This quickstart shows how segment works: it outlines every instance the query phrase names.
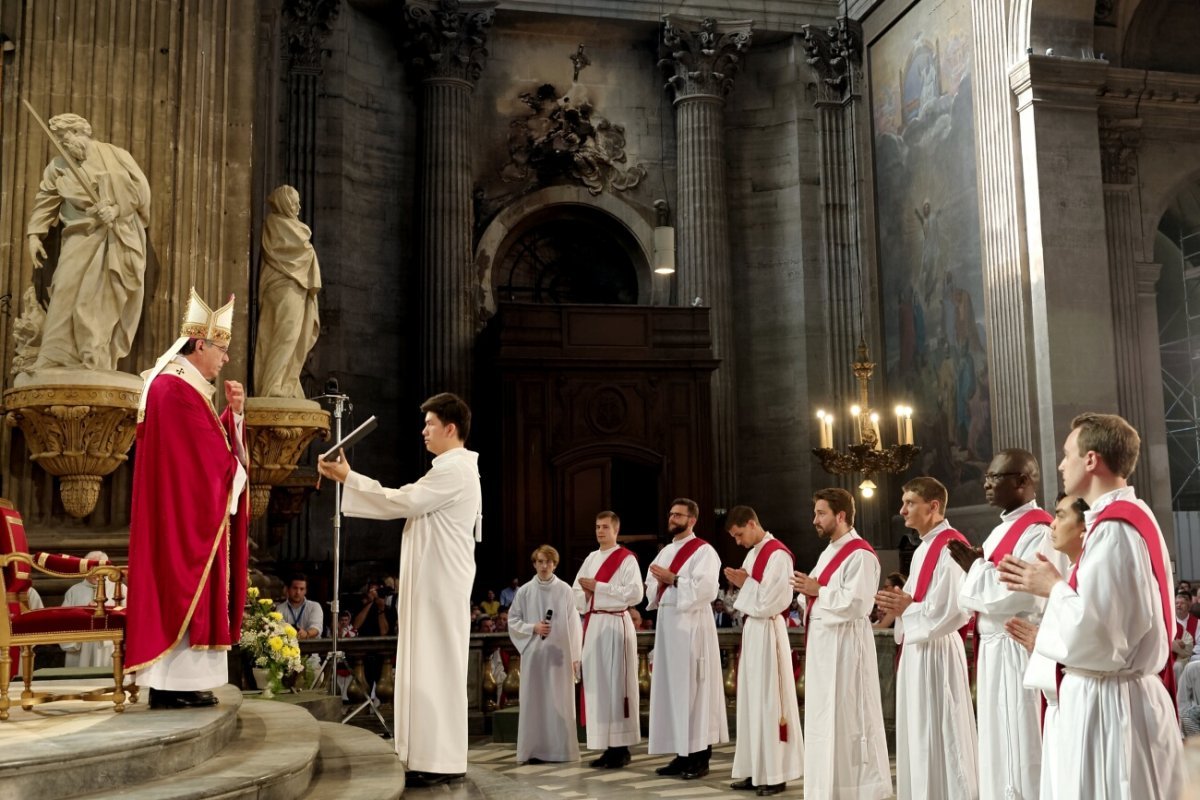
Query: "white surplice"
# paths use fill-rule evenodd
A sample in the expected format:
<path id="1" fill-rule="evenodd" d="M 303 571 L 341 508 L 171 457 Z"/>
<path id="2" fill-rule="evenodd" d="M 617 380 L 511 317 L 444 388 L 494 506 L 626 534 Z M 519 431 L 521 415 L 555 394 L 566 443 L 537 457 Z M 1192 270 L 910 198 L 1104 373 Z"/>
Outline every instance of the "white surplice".
<path id="1" fill-rule="evenodd" d="M 589 618 L 583 645 L 583 679 L 587 740 L 587 748 L 595 750 L 635 745 L 640 741 L 640 703 L 636 630 L 626 610 L 642 601 L 644 589 L 636 557 L 626 557 L 608 582 L 597 583 L 590 603 L 579 583 L 579 579 L 594 577 L 613 550 L 597 550 L 588 555 L 578 573 L 573 586 L 576 610 L 583 615 L 592 607 L 595 611 Z"/>
<path id="2" fill-rule="evenodd" d="M 660 601 L 657 597 L 659 581 L 647 572 L 646 595 L 649 599 L 648 609 L 659 609 L 655 633 L 654 668 L 651 689 L 648 752 L 652 754 L 673 753 L 684 756 L 706 750 L 710 745 L 729 741 L 717 633 L 711 605 L 717 594 L 721 562 L 714 548 L 705 542 L 681 567 L 675 586 L 667 587 Z M 652 562 L 668 570 L 679 548 L 694 538 L 692 534 L 679 541 L 668 543 Z"/>
<path id="3" fill-rule="evenodd" d="M 417 482 L 392 490 L 352 470 L 346 480 L 342 509 L 347 516 L 381 520 L 405 518 L 397 585 L 398 632 L 395 676 L 394 733 L 396 751 L 408 770 L 441 773 L 465 773 L 467 766 L 467 664 L 470 634 L 470 598 L 475 572 L 474 548 L 481 509 L 481 490 L 475 452 L 456 447 L 434 458 L 430 470 Z"/>
<path id="4" fill-rule="evenodd" d="M 957 604 L 965 573 L 943 548 L 923 602 L 912 603 L 895 622 L 895 639 L 903 647 L 897 678 L 896 742 L 897 796 L 900 800 L 973 800 L 978 797 L 977 742 L 964 645 L 958 630 L 966 624 L 970 616 Z M 944 521 L 922 537 L 914 556 L 903 591 L 912 596 L 932 539 L 951 526 Z"/>
<path id="5" fill-rule="evenodd" d="M 524 763 L 534 758 L 550 762 L 578 761 L 580 753 L 576 728 L 574 688 L 575 684 L 574 663 L 581 661 L 582 629 L 571 587 L 556 576 L 545 582 L 536 577 L 519 588 L 509 609 L 508 634 L 521 656 L 521 686 L 516 759 Z M 550 634 L 543 638 L 533 632 L 534 625 L 546 619 L 547 611 L 552 611 Z"/>
<path id="6" fill-rule="evenodd" d="M 993 529 L 983 544 L 984 558 L 976 560 L 966 575 L 958 602 L 967 611 L 978 612 L 977 629 L 978 640 L 977 670 L 980 800 L 1031 800 L 1038 797 L 1041 766 L 1041 693 L 1023 686 L 1028 657 L 1025 647 L 1010 637 L 1003 626 L 1010 617 L 1018 617 L 1037 624 L 1046 600 L 1027 593 L 1010 591 L 1000 582 L 997 567 L 988 560 L 1019 518 L 1039 507 L 1034 500 L 1000 516 L 1002 522 Z M 1011 554 L 1025 562 L 1036 562 L 1041 553 L 1062 573 L 1066 568 L 1067 558 L 1052 548 L 1049 525 L 1032 524 L 1021 534 Z"/>
<path id="7" fill-rule="evenodd" d="M 1086 531 L 1074 591 L 1064 579 L 1053 586 L 1035 644 L 1037 653 L 1066 667 L 1058 693 L 1058 715 L 1054 750 L 1044 743 L 1043 761 L 1057 760 L 1052 797 L 1056 800 L 1174 800 L 1181 795 L 1184 780 L 1181 739 L 1172 702 L 1158 675 L 1166 663 L 1170 637 L 1164 622 L 1158 586 L 1145 542 L 1131 526 L 1119 521 L 1106 521 L 1092 526 L 1096 516 L 1115 500 L 1131 500 L 1153 515 L 1130 486 L 1104 494 L 1085 514 Z M 1156 543 L 1166 564 L 1168 587 L 1173 587 L 1169 554 L 1160 531 Z"/>
<path id="8" fill-rule="evenodd" d="M 869 617 L 879 583 L 880 565 L 877 557 L 864 550 L 849 555 L 820 589 L 812 609 L 806 641 L 804 795 L 815 800 L 880 800 L 893 795 L 881 701 L 876 647 Z M 810 575 L 817 577 L 848 543 L 861 537 L 853 529 L 824 549 Z M 802 606 L 808 601 L 805 595 L 796 596 Z"/>
<path id="9" fill-rule="evenodd" d="M 69 667 L 103 667 L 112 668 L 114 644 L 110 641 L 78 642 L 60 645 L 64 653 L 64 666 Z M 64 595 L 62 606 L 89 606 L 95 602 L 96 586 L 84 580 L 70 587 Z M 114 605 L 113 597 L 116 587 L 110 579 L 105 578 L 106 584 L 106 596 L 110 600 L 105 604 L 109 606 Z"/>
<path id="10" fill-rule="evenodd" d="M 761 582 L 748 577 L 735 600 L 736 608 L 742 612 L 742 645 L 737 678 L 737 742 L 732 770 L 733 779 L 750 778 L 755 786 L 778 784 L 796 780 L 804 773 L 804 744 L 791 665 L 791 650 L 782 613 L 790 604 L 793 597 L 790 584 L 794 563 L 786 551 L 778 550 L 769 556 Z M 745 557 L 742 568 L 751 574 L 764 545 L 775 537 L 768 533 Z M 781 741 L 781 720 L 787 720 L 786 741 Z"/>

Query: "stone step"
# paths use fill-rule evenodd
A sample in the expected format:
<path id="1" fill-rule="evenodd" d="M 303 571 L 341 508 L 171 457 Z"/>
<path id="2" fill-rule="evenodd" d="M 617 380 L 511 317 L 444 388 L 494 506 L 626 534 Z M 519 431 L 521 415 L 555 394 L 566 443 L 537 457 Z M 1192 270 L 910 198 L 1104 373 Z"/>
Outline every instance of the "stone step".
<path id="1" fill-rule="evenodd" d="M 303 800 L 330 800 L 334 798 L 353 798 L 357 800 L 397 800 L 404 791 L 405 771 L 396 754 L 392 742 L 361 728 L 330 722 L 320 722 L 320 750 L 314 778 L 307 791 L 300 796 Z"/>
<path id="2" fill-rule="evenodd" d="M 194 800 L 205 798 L 271 800 L 293 800 L 302 796 L 309 786 L 317 759 L 320 736 L 319 724 L 307 711 L 292 705 L 265 700 L 246 699 L 238 714 L 236 735 L 225 748 L 206 761 L 183 771 L 160 771 L 157 779 L 135 785 L 117 785 L 106 791 L 83 795 L 90 800 Z M 153 712 L 157 714 L 192 714 L 194 710 L 175 712 Z"/>
<path id="3" fill-rule="evenodd" d="M 236 687 L 224 686 L 215 691 L 221 703 L 211 708 L 170 711 L 149 711 L 144 688 L 138 704 L 129 704 L 123 713 L 114 713 L 112 704 L 69 701 L 40 705 L 27 712 L 15 707 L 9 720 L 0 724 L 0 796 L 29 800 L 58 800 L 83 794 L 126 787 L 196 767 L 224 749 L 237 733 L 237 716 L 243 700 Z M 73 681 L 35 682 L 35 688 L 65 692 L 95 685 Z"/>

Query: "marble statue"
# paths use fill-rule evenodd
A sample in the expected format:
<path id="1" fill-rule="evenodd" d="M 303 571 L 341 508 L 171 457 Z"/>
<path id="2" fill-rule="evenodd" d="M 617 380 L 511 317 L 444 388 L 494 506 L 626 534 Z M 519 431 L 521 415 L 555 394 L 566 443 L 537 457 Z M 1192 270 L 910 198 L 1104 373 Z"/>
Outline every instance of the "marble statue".
<path id="1" fill-rule="evenodd" d="M 51 117 L 48 129 L 62 147 L 44 170 L 27 227 L 28 252 L 36 270 L 42 268 L 47 255 L 42 241 L 56 222 L 61 226 L 61 246 L 51 282 L 41 345 L 32 373 L 53 367 L 110 371 L 129 351 L 142 314 L 151 192 L 147 179 L 131 155 L 123 149 L 92 138 L 92 128 L 86 119 L 72 113 Z"/>
<path id="2" fill-rule="evenodd" d="M 42 332 L 45 324 L 46 314 L 38 300 L 35 287 L 31 284 L 22 295 L 22 313 L 14 320 L 12 335 L 14 346 L 14 355 L 11 370 L 13 376 L 31 372 L 36 361 L 41 345 Z"/>
<path id="3" fill-rule="evenodd" d="M 276 188 L 268 198 L 270 209 L 263 226 L 261 271 L 259 286 L 259 311 L 254 374 L 254 393 L 256 397 L 304 398 L 300 375 L 303 365 L 319 334 L 317 296 L 321 283 L 318 259 L 310 240 L 312 231 L 298 219 L 300 204 L 298 191 L 288 184 Z"/>

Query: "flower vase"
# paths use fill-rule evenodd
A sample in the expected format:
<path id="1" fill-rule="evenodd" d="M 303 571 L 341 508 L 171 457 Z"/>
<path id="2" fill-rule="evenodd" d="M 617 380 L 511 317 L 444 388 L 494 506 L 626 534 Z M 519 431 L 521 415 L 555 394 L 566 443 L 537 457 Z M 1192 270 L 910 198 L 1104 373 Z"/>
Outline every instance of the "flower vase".
<path id="1" fill-rule="evenodd" d="M 256 687 L 261 691 L 261 696 L 268 699 L 274 696 L 272 689 L 273 677 L 269 668 L 265 668 L 253 667 L 252 672 Z"/>

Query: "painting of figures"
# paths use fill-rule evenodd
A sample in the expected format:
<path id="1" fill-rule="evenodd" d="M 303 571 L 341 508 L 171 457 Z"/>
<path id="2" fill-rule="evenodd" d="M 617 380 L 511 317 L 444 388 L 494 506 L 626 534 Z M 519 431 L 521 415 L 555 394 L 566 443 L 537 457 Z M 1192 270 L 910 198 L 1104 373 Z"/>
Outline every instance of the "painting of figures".
<path id="1" fill-rule="evenodd" d="M 870 46 L 868 60 L 874 157 L 880 285 L 886 347 L 884 371 L 888 395 L 916 408 L 915 435 L 923 450 L 911 474 L 933 475 L 947 484 L 956 505 L 983 502 L 980 480 L 992 455 L 990 408 L 974 142 L 972 86 L 972 34 L 970 0 L 921 0 Z"/>

